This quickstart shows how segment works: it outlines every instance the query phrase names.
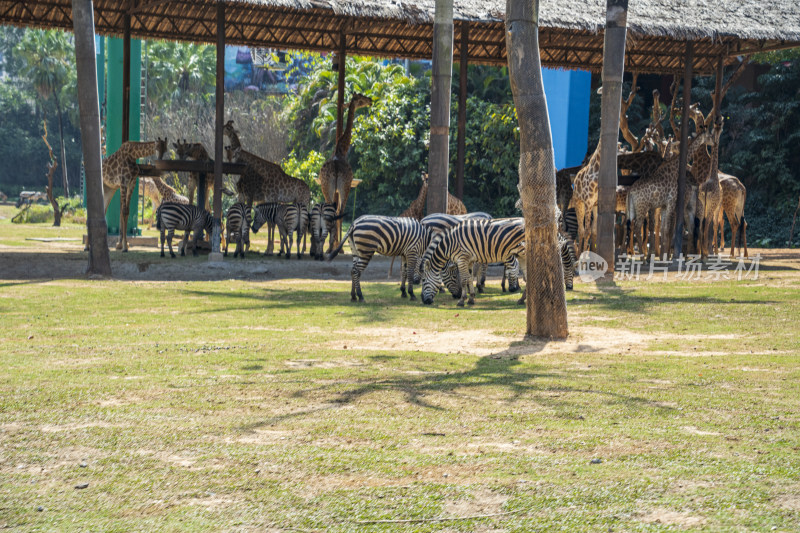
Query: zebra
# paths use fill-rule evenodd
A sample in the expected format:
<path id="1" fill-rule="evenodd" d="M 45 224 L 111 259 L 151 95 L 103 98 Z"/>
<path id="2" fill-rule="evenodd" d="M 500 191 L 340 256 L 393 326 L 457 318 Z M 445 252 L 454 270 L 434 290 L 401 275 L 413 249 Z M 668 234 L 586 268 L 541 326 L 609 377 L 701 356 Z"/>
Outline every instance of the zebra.
<path id="1" fill-rule="evenodd" d="M 225 246 L 224 255 L 228 256 L 228 246 L 232 239 L 236 239 L 236 248 L 234 253 L 234 257 L 240 256 L 241 258 L 245 258 L 245 252 L 249 251 L 250 245 L 249 232 L 252 221 L 252 217 L 250 209 L 242 202 L 237 202 L 230 207 L 226 216 L 226 224 L 227 234 Z"/>
<path id="2" fill-rule="evenodd" d="M 419 256 L 424 252 L 431 237 L 431 232 L 416 219 L 401 217 L 390 217 L 375 215 L 363 215 L 355 221 L 339 244 L 328 257 L 328 262 L 334 259 L 342 249 L 345 241 L 349 239 L 353 256 L 351 300 L 364 301 L 360 285 L 360 277 L 374 254 L 378 253 L 388 256 L 400 256 L 403 261 L 403 271 L 401 285 L 401 297 L 406 297 L 406 283 L 408 279 L 408 294 L 411 300 L 416 300 L 413 290 L 413 272 Z"/>
<path id="3" fill-rule="evenodd" d="M 469 293 L 468 304 L 474 304 L 475 290 L 472 284 L 472 268 L 475 263 L 506 262 L 524 250 L 523 241 L 525 236 L 524 223 L 517 222 L 495 223 L 481 219 L 465 221 L 447 232 L 434 236 L 422 260 L 424 272 L 422 283 L 422 299 L 424 304 L 432 304 L 436 292 L 441 284 L 442 273 L 449 259 L 457 265 L 461 281 L 462 293 L 457 305 L 462 307 Z"/>
<path id="4" fill-rule="evenodd" d="M 336 214 L 336 205 L 332 203 L 320 203 L 313 206 L 310 215 L 311 251 L 311 255 L 317 260 L 323 260 L 324 243 L 329 233 L 331 236 L 328 253 L 332 252 L 333 242 L 333 235 L 332 230 L 337 220 L 344 217 L 344 213 L 338 216 Z"/>
<path id="5" fill-rule="evenodd" d="M 172 241 L 175 230 L 184 230 L 185 232 L 180 252 L 181 256 L 185 256 L 185 250 L 190 231 L 194 231 L 193 248 L 193 255 L 198 256 L 197 243 L 204 230 L 211 236 L 213 225 L 213 219 L 209 213 L 201 207 L 174 203 L 162 203 L 158 208 L 156 217 L 157 227 L 160 232 L 161 257 L 165 256 L 164 250 L 165 232 L 167 232 L 167 240 L 171 257 L 176 258 L 172 248 Z"/>
<path id="6" fill-rule="evenodd" d="M 286 258 L 290 259 L 293 233 L 298 231 L 298 258 L 300 258 L 300 242 L 304 236 L 308 223 L 308 212 L 305 205 L 293 204 L 264 203 L 258 205 L 254 208 L 255 212 L 251 229 L 256 234 L 265 223 L 277 225 L 281 239 L 281 244 L 278 256 L 280 257 L 286 248 Z M 265 255 L 269 254 L 267 249 Z"/>
<path id="7" fill-rule="evenodd" d="M 432 235 L 446 232 L 455 226 L 467 220 L 473 219 L 488 220 L 492 220 L 492 215 L 484 212 L 474 212 L 461 215 L 452 215 L 441 213 L 437 213 L 426 216 L 420 222 L 431 231 Z M 418 262 L 414 271 L 414 283 L 419 284 L 421 279 L 421 262 Z"/>

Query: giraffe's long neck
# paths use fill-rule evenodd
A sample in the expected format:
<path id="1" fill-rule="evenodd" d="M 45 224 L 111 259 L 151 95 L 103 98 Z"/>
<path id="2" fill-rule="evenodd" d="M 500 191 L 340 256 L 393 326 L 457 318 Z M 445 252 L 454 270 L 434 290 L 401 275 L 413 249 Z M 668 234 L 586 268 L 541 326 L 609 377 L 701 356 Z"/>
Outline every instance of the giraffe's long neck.
<path id="1" fill-rule="evenodd" d="M 237 133 L 232 129 L 226 131 L 229 137 L 231 149 L 236 150 L 234 149 L 241 148 L 241 144 Z"/>
<path id="2" fill-rule="evenodd" d="M 420 216 L 424 213 L 424 209 L 427 193 L 428 184 L 426 180 L 422 186 L 420 190 L 417 198 L 412 202 L 410 210 L 419 215 L 419 218 L 423 218 Z"/>
<path id="3" fill-rule="evenodd" d="M 152 178 L 152 180 L 158 190 L 159 193 L 163 199 L 174 197 L 175 193 L 175 190 L 162 181 L 161 178 L 156 176 Z"/>
<path id="4" fill-rule="evenodd" d="M 134 160 L 156 154 L 158 150 L 157 146 L 157 142 L 129 142 L 124 143 L 120 150 L 124 149 L 127 156 Z"/>
<path id="5" fill-rule="evenodd" d="M 355 100 L 351 99 L 348 109 L 348 114 L 346 126 L 341 136 L 337 141 L 334 157 L 341 158 L 346 157 L 350 147 L 352 136 L 352 130 L 354 122 L 355 110 Z"/>

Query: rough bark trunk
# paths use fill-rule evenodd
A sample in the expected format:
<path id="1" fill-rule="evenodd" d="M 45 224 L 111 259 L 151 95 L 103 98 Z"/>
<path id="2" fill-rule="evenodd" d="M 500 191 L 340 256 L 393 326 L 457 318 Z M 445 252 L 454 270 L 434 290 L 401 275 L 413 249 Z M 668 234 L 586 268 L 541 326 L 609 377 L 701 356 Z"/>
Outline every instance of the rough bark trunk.
<path id="1" fill-rule="evenodd" d="M 520 126 L 520 143 L 519 186 L 525 220 L 527 279 L 527 335 L 548 338 L 567 338 L 568 332 L 563 271 L 557 243 L 556 188 L 553 146 L 542 77 L 538 39 L 538 0 L 506 0 L 506 35 L 510 81 Z"/>
<path id="2" fill-rule="evenodd" d="M 601 112 L 601 138 L 600 173 L 598 181 L 597 238 L 597 252 L 608 264 L 607 277 L 613 277 L 614 267 L 614 233 L 617 175 L 617 143 L 619 134 L 622 87 L 624 67 L 628 0 L 607 0 L 603 58 Z"/>
<path id="3" fill-rule="evenodd" d="M 87 273 L 102 276 L 112 276 L 107 239 L 107 227 L 104 208 L 101 157 L 101 141 L 94 31 L 93 7 L 92 0 L 72 0 L 74 29 L 82 147 L 86 177 L 87 219 L 89 262 Z"/>
<path id="4" fill-rule="evenodd" d="M 680 127 L 680 141 L 678 186 L 675 216 L 675 232 L 673 236 L 673 259 L 682 256 L 686 183 L 686 171 L 688 159 L 689 113 L 689 107 L 691 103 L 691 89 L 693 73 L 693 42 L 687 40 L 684 64 L 682 120 Z M 677 95 L 673 94 L 673 104 Z"/>
<path id="5" fill-rule="evenodd" d="M 221 2 L 217 5 L 217 29 L 215 110 L 216 114 L 215 128 L 214 169 L 213 212 L 213 226 L 211 238 L 211 252 L 209 256 L 209 262 L 220 262 L 224 259 L 220 250 L 222 229 L 221 221 L 222 213 L 222 201 L 221 197 L 223 161 L 224 96 L 224 60 L 225 38 L 225 4 Z M 206 183 L 204 179 L 198 190 L 198 206 L 204 206 L 206 200 L 200 201 L 200 191 L 206 192 Z"/>
<path id="6" fill-rule="evenodd" d="M 429 186 L 427 202 L 427 213 L 446 213 L 448 184 L 450 103 L 453 51 L 453 0 L 436 0 L 434 25 L 431 103 L 431 121 L 429 163 Z"/>

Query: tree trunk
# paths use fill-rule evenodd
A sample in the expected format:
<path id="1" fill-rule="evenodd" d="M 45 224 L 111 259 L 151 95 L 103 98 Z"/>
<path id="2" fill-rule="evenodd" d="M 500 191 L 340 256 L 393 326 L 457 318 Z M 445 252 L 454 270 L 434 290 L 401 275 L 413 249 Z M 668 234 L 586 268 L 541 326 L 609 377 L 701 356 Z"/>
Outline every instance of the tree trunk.
<path id="1" fill-rule="evenodd" d="M 519 186 L 524 214 L 527 270 L 527 336 L 564 339 L 568 336 L 568 331 L 563 270 L 557 242 L 556 185 L 553 146 L 542 77 L 538 39 L 538 0 L 506 0 L 506 35 L 510 81 L 519 122 L 520 140 Z"/>
<path id="2" fill-rule="evenodd" d="M 62 184 L 64 196 L 69 198 L 69 192 L 67 168 L 64 137 L 63 130 L 63 120 L 59 98 L 54 88 L 53 93 L 58 116 L 59 130 L 62 168 Z"/>
<path id="3" fill-rule="evenodd" d="M 102 276 L 112 276 L 107 239 L 107 226 L 105 216 L 103 193 L 101 156 L 101 141 L 94 31 L 94 24 L 92 0 L 72 0 L 74 29 L 82 147 L 86 177 L 87 219 L 89 262 L 87 273 Z"/>
<path id="4" fill-rule="evenodd" d="M 608 267 L 607 276 L 613 277 L 614 267 L 614 230 L 616 210 L 617 160 L 617 143 L 619 135 L 621 98 L 624 67 L 628 0 L 607 0 L 603 58 L 601 112 L 601 138 L 600 173 L 598 181 L 597 238 L 597 252 L 606 262 Z M 631 90 L 634 94 L 636 79 Z"/>
<path id="5" fill-rule="evenodd" d="M 450 103 L 453 51 L 453 0 L 436 0 L 434 25 L 431 100 L 431 120 L 429 162 L 429 181 L 427 203 L 427 213 L 446 213 L 448 186 Z"/>
<path id="6" fill-rule="evenodd" d="M 42 136 L 44 142 L 48 149 L 50 160 L 48 164 L 47 179 L 48 184 L 46 189 L 46 193 L 48 200 L 51 204 L 54 214 L 54 227 L 60 227 L 61 221 L 61 211 L 56 201 L 53 191 L 54 174 L 58 164 L 53 152 L 52 148 L 47 139 L 48 135 L 47 126 L 47 116 L 45 115 L 43 122 L 44 133 Z"/>

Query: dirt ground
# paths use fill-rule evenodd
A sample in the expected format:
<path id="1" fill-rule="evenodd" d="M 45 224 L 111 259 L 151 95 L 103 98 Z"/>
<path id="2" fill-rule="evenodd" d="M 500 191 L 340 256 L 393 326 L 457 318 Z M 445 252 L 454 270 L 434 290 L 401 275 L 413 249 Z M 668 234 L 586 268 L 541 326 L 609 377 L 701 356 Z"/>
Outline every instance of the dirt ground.
<path id="1" fill-rule="evenodd" d="M 333 261 L 313 261 L 306 253 L 300 261 L 293 256 L 289 260 L 275 256 L 268 257 L 252 252 L 243 260 L 229 256 L 220 263 L 207 262 L 207 256 L 192 257 L 162 258 L 154 247 L 131 247 L 131 253 L 111 252 L 113 278 L 123 280 L 162 281 L 194 281 L 232 279 L 262 280 L 289 279 L 350 280 L 351 255 L 341 254 Z M 80 243 L 69 240 L 31 241 L 29 246 L 10 246 L 0 243 L 0 280 L 84 278 L 89 259 Z M 761 255 L 759 270 L 761 275 L 775 279 L 795 277 L 800 271 L 800 249 L 751 249 L 750 257 Z M 400 281 L 400 262 L 395 260 L 392 277 L 388 277 L 391 258 L 375 255 L 361 278 L 366 281 Z M 490 267 L 488 274 L 490 280 L 499 279 L 503 273 L 501 267 Z M 669 272 L 668 281 L 678 280 L 676 272 Z M 647 276 L 647 265 L 642 265 L 641 277 Z M 652 281 L 662 281 L 662 274 L 656 273 Z M 575 284 L 583 283 L 576 275 Z M 707 275 L 703 268 L 703 278 Z"/>

